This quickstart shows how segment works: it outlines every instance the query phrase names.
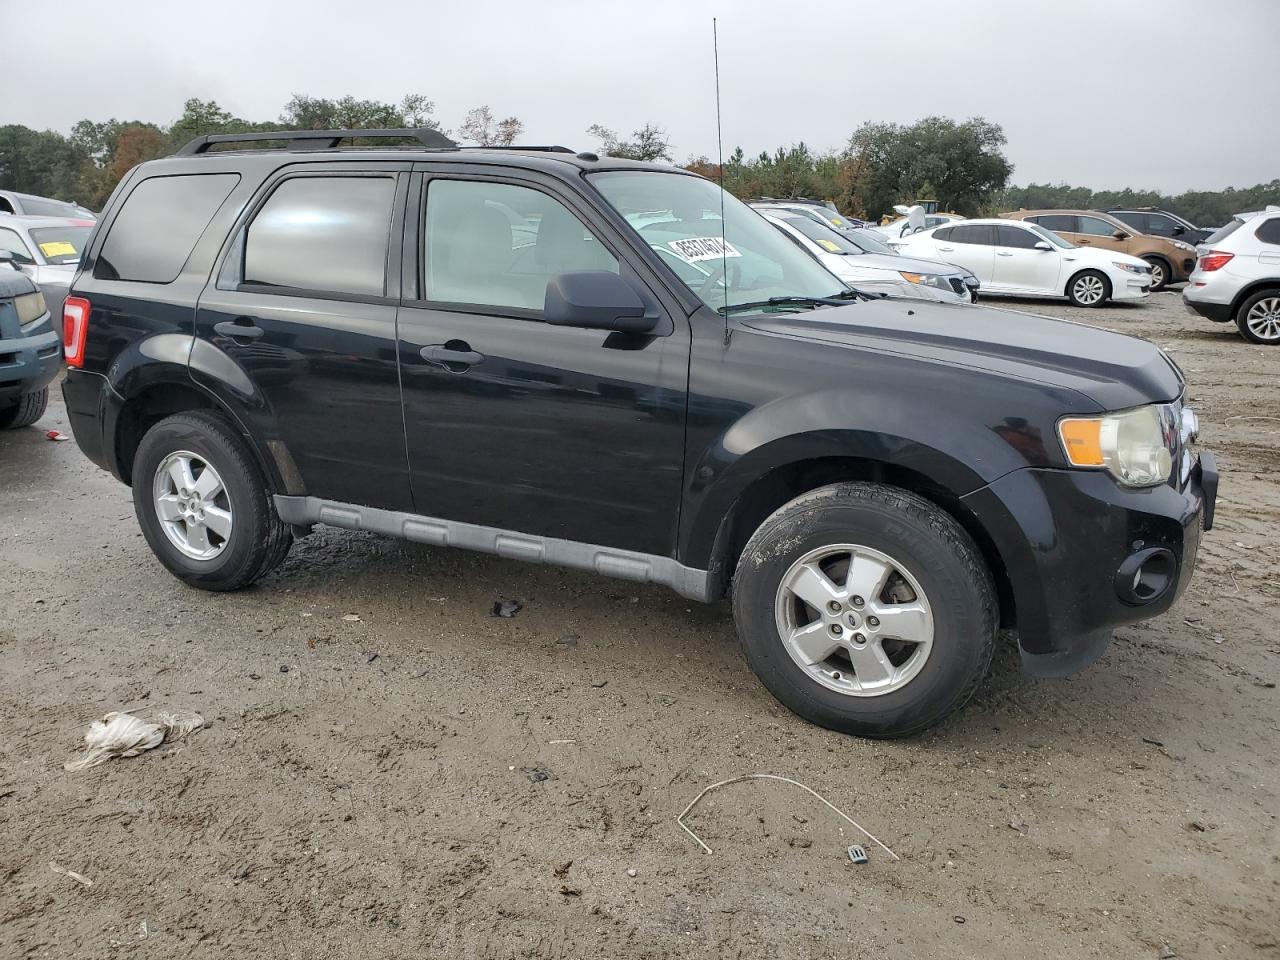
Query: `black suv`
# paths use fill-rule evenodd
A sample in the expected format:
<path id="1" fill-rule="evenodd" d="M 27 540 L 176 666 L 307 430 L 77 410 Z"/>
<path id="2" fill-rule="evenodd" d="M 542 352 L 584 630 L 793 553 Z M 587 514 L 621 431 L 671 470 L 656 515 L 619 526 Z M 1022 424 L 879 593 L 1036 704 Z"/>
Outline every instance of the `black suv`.
<path id="1" fill-rule="evenodd" d="M 872 736 L 906 735 L 938 721 L 967 700 L 988 670 L 999 626 L 1016 628 L 1026 668 L 1040 676 L 1074 672 L 1101 654 L 1114 627 L 1164 612 L 1191 578 L 1201 528 L 1210 525 L 1217 477 L 1211 456 L 1193 451 L 1196 429 L 1179 369 L 1155 345 L 1089 327 L 987 308 L 861 297 L 714 183 L 680 169 L 552 148 L 460 149 L 431 132 L 385 131 L 410 146 L 342 146 L 367 130 L 249 135 L 278 144 L 254 151 L 211 137 L 131 171 L 108 202 L 67 300 L 65 400 L 80 448 L 131 487 L 141 528 L 160 562 L 185 583 L 208 590 L 238 589 L 268 573 L 316 522 L 660 583 L 701 602 L 730 596 L 745 656 L 765 685 L 797 714 L 831 728 Z"/>
<path id="2" fill-rule="evenodd" d="M 1180 240 L 1193 246 L 1202 242 L 1214 231 L 1211 229 L 1199 228 L 1183 218 L 1171 212 L 1152 207 L 1110 209 L 1107 212 L 1128 225 L 1139 233 Z"/>

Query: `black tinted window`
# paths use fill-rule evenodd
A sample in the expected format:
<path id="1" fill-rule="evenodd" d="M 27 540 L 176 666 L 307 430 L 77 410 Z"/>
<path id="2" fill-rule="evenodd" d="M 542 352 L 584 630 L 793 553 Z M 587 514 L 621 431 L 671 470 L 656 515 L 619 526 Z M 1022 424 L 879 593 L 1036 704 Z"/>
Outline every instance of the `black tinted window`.
<path id="1" fill-rule="evenodd" d="M 1280 245 L 1280 217 L 1274 217 L 1261 224 L 1258 228 L 1255 235 L 1261 241 L 1269 244 Z"/>
<path id="2" fill-rule="evenodd" d="M 986 245 L 994 245 L 994 228 L 990 225 L 960 225 L 952 228 L 951 227 L 950 242 Z"/>
<path id="3" fill-rule="evenodd" d="M 112 225 L 98 257 L 95 274 L 99 278 L 161 283 L 170 283 L 177 277 L 199 238 L 221 204 L 239 181 L 239 174 L 208 174 L 149 178 L 141 182 L 130 192 Z"/>
<path id="4" fill-rule="evenodd" d="M 954 228 L 949 227 L 945 227 L 935 231 L 933 235 L 934 239 L 944 241 L 950 240 Z"/>
<path id="5" fill-rule="evenodd" d="M 997 229 L 997 240 L 996 245 L 1003 247 L 1026 249 L 1033 249 L 1038 242 L 1045 242 L 1029 230 L 1013 226 L 999 225 Z"/>
<path id="6" fill-rule="evenodd" d="M 281 182 L 258 212 L 248 229 L 245 243 L 244 282 L 308 290 L 382 296 L 385 288 L 385 268 L 396 180 L 390 177 L 323 177 L 297 177 Z"/>
<path id="7" fill-rule="evenodd" d="M 1140 212 L 1114 212 L 1110 214 L 1140 233 L 1146 233 L 1161 232 L 1154 229 L 1160 225 L 1156 221 L 1165 219 Z"/>
<path id="8" fill-rule="evenodd" d="M 1046 229 L 1056 232 L 1077 232 L 1077 217 L 1070 215 L 1044 215 L 1028 219 L 1030 219 Z"/>

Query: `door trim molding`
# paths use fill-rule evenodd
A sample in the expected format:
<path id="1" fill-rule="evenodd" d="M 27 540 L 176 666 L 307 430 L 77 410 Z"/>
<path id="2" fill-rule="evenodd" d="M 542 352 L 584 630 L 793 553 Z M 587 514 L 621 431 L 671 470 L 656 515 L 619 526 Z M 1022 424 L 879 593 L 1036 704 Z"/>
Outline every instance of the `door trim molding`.
<path id="1" fill-rule="evenodd" d="M 457 547 L 514 559 L 591 571 L 606 576 L 640 582 L 651 582 L 670 587 L 685 598 L 709 603 L 710 572 L 688 567 L 671 558 L 567 540 L 310 497 L 274 495 L 276 511 L 284 522 L 303 526 L 318 523 L 354 530 L 361 530 L 438 546 Z"/>

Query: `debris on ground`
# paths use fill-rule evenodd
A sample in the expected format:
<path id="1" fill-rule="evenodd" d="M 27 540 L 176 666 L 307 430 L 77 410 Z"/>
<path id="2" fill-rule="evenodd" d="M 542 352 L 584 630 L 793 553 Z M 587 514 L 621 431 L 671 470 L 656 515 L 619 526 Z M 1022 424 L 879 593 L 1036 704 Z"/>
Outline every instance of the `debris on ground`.
<path id="1" fill-rule="evenodd" d="M 527 778 L 531 782 L 535 783 L 547 781 L 552 778 L 551 773 L 541 766 L 535 766 L 531 767 L 521 767 L 520 770 Z"/>
<path id="2" fill-rule="evenodd" d="M 592 687 L 598 689 L 605 687 L 609 681 L 607 679 L 603 679 L 598 681 L 593 681 L 591 684 Z"/>
<path id="3" fill-rule="evenodd" d="M 1141 738 L 1143 742 L 1157 747 L 1162 748 L 1165 746 L 1164 742 L 1153 738 L 1144 737 Z"/>
<path id="4" fill-rule="evenodd" d="M 574 861 L 571 859 L 566 861 L 554 869 L 555 877 L 562 878 L 566 877 Z"/>
<path id="5" fill-rule="evenodd" d="M 356 614 L 348 614 L 343 616 L 342 620 L 349 622 L 361 622 L 362 618 Z"/>
<path id="6" fill-rule="evenodd" d="M 155 714 L 151 720 L 145 720 L 126 712 L 112 712 L 93 722 L 85 736 L 86 752 L 81 756 L 64 764 L 64 769 L 74 771 L 92 767 L 111 759 L 136 756 L 165 742 L 177 740 L 204 726 L 205 720 L 197 713 L 163 711 Z"/>
<path id="7" fill-rule="evenodd" d="M 562 896 L 571 897 L 580 897 L 582 892 L 581 888 L 570 886 L 566 884 L 561 884 L 558 891 Z"/>
<path id="8" fill-rule="evenodd" d="M 628 877 L 633 878 L 637 878 L 638 871 L 634 868 L 630 868 L 626 870 Z"/>
<path id="9" fill-rule="evenodd" d="M 866 864 L 870 861 L 865 848 L 857 844 L 849 845 L 847 852 L 850 859 L 854 864 Z"/>
<path id="10" fill-rule="evenodd" d="M 45 435 L 47 440 L 54 441 L 67 441 L 73 438 L 56 430 L 48 430 Z"/>
<path id="11" fill-rule="evenodd" d="M 1025 834 L 1028 829 L 1028 825 L 1025 821 L 1018 819 L 1013 819 L 1008 822 L 1009 827 L 1021 834 Z"/>
<path id="12" fill-rule="evenodd" d="M 378 659 L 379 655 L 376 651 L 368 651 L 366 654 L 366 662 L 371 663 Z"/>
<path id="13" fill-rule="evenodd" d="M 279 673 L 285 674 L 289 672 L 289 666 L 286 664 L 281 664 L 279 667 Z"/>
<path id="14" fill-rule="evenodd" d="M 803 783 L 786 777 L 770 774 L 757 773 L 739 776 L 714 783 L 700 791 L 676 819 L 677 824 L 697 842 L 708 855 L 712 853 L 711 848 L 684 823 L 684 819 L 704 796 L 716 789 L 732 784 L 752 780 L 772 780 L 791 784 L 804 790 L 832 810 L 887 853 L 896 861 L 902 860 L 899 856 L 859 824 L 825 798 Z"/>
<path id="15" fill-rule="evenodd" d="M 51 870 L 61 875 L 66 876 L 87 887 L 93 886 L 92 880 L 77 872 L 66 869 L 55 862 L 48 863 Z"/>
<path id="16" fill-rule="evenodd" d="M 499 600 L 494 603 L 491 612 L 493 616 L 503 618 L 513 618 L 522 608 L 522 602 L 515 600 Z"/>

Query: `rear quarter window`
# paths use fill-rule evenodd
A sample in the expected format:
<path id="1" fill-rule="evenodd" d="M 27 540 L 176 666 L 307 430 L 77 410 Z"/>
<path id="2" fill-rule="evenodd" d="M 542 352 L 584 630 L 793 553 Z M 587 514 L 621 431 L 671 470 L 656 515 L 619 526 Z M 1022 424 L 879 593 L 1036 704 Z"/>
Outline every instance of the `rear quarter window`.
<path id="1" fill-rule="evenodd" d="M 218 209 L 240 180 L 239 174 L 223 173 L 153 177 L 144 180 L 131 190 L 111 226 L 97 259 L 94 272 L 97 278 L 167 284 L 177 278 L 199 238 Z"/>
<path id="2" fill-rule="evenodd" d="M 1262 242 L 1273 245 L 1280 245 L 1280 217 L 1272 217 L 1258 227 L 1255 236 Z"/>

